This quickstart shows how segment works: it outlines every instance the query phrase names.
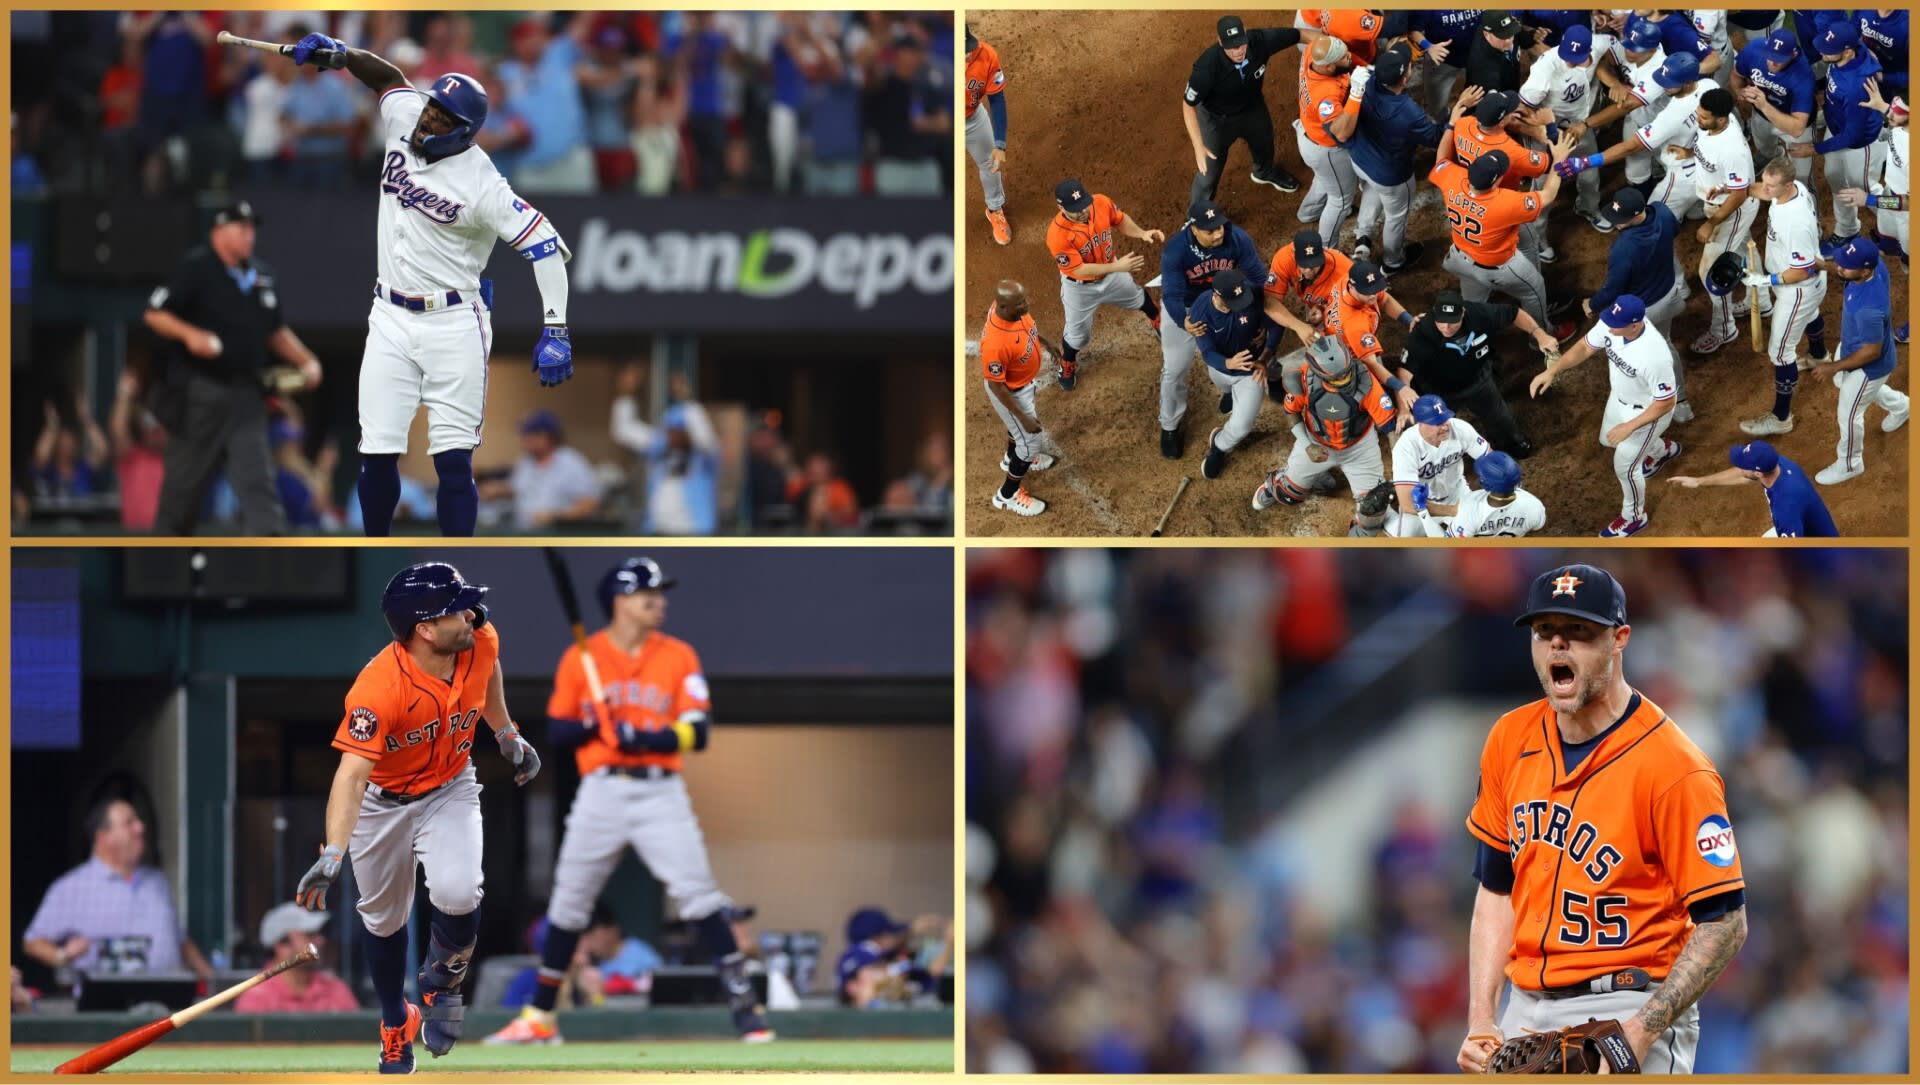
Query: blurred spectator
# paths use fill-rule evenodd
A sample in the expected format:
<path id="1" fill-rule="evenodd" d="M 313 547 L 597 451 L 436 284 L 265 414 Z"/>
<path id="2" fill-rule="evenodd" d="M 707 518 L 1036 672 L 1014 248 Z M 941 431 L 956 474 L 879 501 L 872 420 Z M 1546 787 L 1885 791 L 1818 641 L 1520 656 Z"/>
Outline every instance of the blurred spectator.
<path id="1" fill-rule="evenodd" d="M 771 100 L 769 105 L 767 137 L 774 190 L 783 193 L 790 192 L 799 148 L 799 120 L 806 101 L 810 71 L 820 65 L 820 53 L 808 28 L 812 14 L 805 12 L 778 12 L 773 14 L 776 25 L 770 56 Z"/>
<path id="2" fill-rule="evenodd" d="M 172 173 L 183 172 L 187 161 L 187 141 L 207 120 L 209 78 L 205 56 L 215 42 L 209 14 L 198 12 L 131 12 L 124 17 L 123 34 L 141 47 L 141 81 L 135 148 L 143 163 L 141 170 L 148 192 L 159 191 Z"/>
<path id="3" fill-rule="evenodd" d="M 951 94 L 945 77 L 927 63 L 923 44 L 909 29 L 897 27 L 889 48 L 877 50 L 872 56 L 865 104 L 866 126 L 876 143 L 878 156 L 874 166 L 874 187 L 877 195 L 938 197 L 944 192 L 946 171 L 942 168 L 943 158 L 950 158 Z"/>
<path id="4" fill-rule="evenodd" d="M 98 88 L 98 102 L 100 109 L 100 128 L 103 133 L 114 133 L 130 128 L 137 116 L 143 79 L 142 68 L 143 42 L 131 35 L 122 38 L 118 57 L 102 76 Z"/>
<path id="5" fill-rule="evenodd" d="M 802 167 L 805 191 L 810 195 L 851 196 L 859 193 L 865 134 L 862 119 L 862 93 L 859 66 L 848 62 L 839 42 L 809 22 L 805 47 L 794 43 L 795 50 L 805 49 L 812 62 L 802 66 L 808 83 L 804 93 L 808 157 Z"/>
<path id="6" fill-rule="evenodd" d="M 19 117 L 16 113 L 11 115 L 11 176 L 12 192 L 17 195 L 38 195 L 46 186 L 46 181 L 39 164 L 32 155 L 22 149 Z"/>
<path id="7" fill-rule="evenodd" d="M 277 177 L 280 160 L 288 142 L 290 125 L 287 119 L 286 108 L 298 69 L 289 59 L 268 56 L 263 62 L 260 70 L 244 87 L 241 94 L 244 114 L 240 139 L 241 153 L 247 167 L 249 182 L 264 185 Z"/>
<path id="8" fill-rule="evenodd" d="M 686 100 L 678 84 L 667 78 L 656 55 L 646 54 L 634 60 L 629 143 L 635 162 L 635 189 L 645 195 L 664 195 L 671 191 L 682 164 L 680 127 L 686 120 Z"/>
<path id="9" fill-rule="evenodd" d="M 589 927 L 581 936 L 578 952 L 586 959 L 577 979 L 583 999 L 597 1004 L 607 998 L 647 993 L 651 986 L 652 976 L 664 963 L 660 954 L 640 938 L 626 935 L 614 914 L 603 906 L 597 906 Z"/>
<path id="10" fill-rule="evenodd" d="M 349 986 L 323 963 L 328 957 L 329 941 L 324 932 L 330 913 L 308 910 L 291 901 L 275 906 L 260 920 L 259 941 L 270 950 L 269 967 L 291 959 L 311 944 L 321 955 L 320 961 L 284 972 L 245 992 L 233 1003 L 236 1013 L 316 1013 L 351 1012 L 360 1007 Z"/>
<path id="11" fill-rule="evenodd" d="M 587 118 L 575 72 L 580 52 L 573 34 L 582 32 L 592 16 L 584 12 L 573 17 L 574 31 L 557 37 L 550 32 L 547 15 L 532 15 L 515 24 L 511 33 L 511 58 L 498 64 L 496 80 L 512 127 L 505 143 L 514 150 L 510 180 L 522 195 L 580 195 L 595 192 L 594 154 L 588 145 Z"/>
<path id="12" fill-rule="evenodd" d="M 164 452 L 168 438 L 166 431 L 140 401 L 142 386 L 139 377 L 131 370 L 124 370 L 118 382 L 116 399 L 108 420 L 115 460 L 115 470 L 120 496 L 121 524 L 130 531 L 146 532 L 152 529 L 157 511 L 164 473 Z"/>
<path id="13" fill-rule="evenodd" d="M 565 445 L 563 428 L 557 415 L 548 409 L 531 411 L 520 427 L 523 456 L 517 461 L 509 481 L 516 525 L 524 530 L 548 527 L 599 515 L 603 489 L 591 463 L 579 451 Z"/>
<path id="14" fill-rule="evenodd" d="M 86 816 L 85 831 L 91 842 L 91 858 L 52 883 L 24 933 L 23 948 L 26 955 L 55 970 L 72 967 L 83 973 L 120 974 L 179 972 L 184 966 L 204 980 L 212 979 L 212 969 L 196 945 L 182 931 L 165 874 L 158 868 L 140 865 L 146 850 L 146 827 L 131 804 L 123 799 L 105 799 L 95 803 Z"/>
<path id="15" fill-rule="evenodd" d="M 777 418 L 764 416 L 755 422 L 748 436 L 746 494 L 748 524 L 756 529 L 772 526 L 775 522 L 790 523 L 793 510 L 787 492 L 788 483 L 796 470 L 791 449 L 780 435 Z"/>
<path id="16" fill-rule="evenodd" d="M 685 373 L 674 373 L 669 379 L 669 406 L 656 427 L 640 421 L 637 400 L 642 374 L 639 365 L 629 365 L 618 375 L 610 429 L 615 442 L 646 459 L 648 466 L 646 509 L 641 529 L 644 533 L 670 535 L 712 535 L 717 527 L 717 478 L 719 466 L 719 439 L 707 411 L 691 397 L 691 385 Z"/>
<path id="17" fill-rule="evenodd" d="M 106 488 L 107 479 L 100 477 L 110 455 L 110 446 L 105 434 L 87 411 L 84 396 L 77 396 L 74 406 L 75 424 L 84 429 L 84 447 L 82 435 L 61 420 L 59 409 L 51 401 L 45 402 L 43 428 L 34 447 L 34 477 L 37 496 L 49 498 L 68 498 L 92 496 Z"/>
<path id="18" fill-rule="evenodd" d="M 717 25 L 714 12 L 687 12 L 685 32 L 673 47 L 677 79 L 687 87 L 686 129 L 693 154 L 693 186 L 703 191 L 719 187 L 726 175 L 725 150 L 730 128 L 724 80 L 725 70 L 733 55 L 733 40 Z"/>
<path id="19" fill-rule="evenodd" d="M 850 916 L 846 930 L 847 947 L 836 963 L 840 1004 L 867 1010 L 908 1004 L 938 995 L 939 978 L 951 970 L 953 934 L 951 919 L 933 915 L 921 916 L 910 925 L 892 918 L 881 908 L 863 908 Z"/>
<path id="20" fill-rule="evenodd" d="M 13 966 L 10 973 L 10 1004 L 12 1012 L 16 1014 L 33 1012 L 35 992 L 25 985 L 23 975 L 19 967 Z"/>
<path id="21" fill-rule="evenodd" d="M 944 430 L 929 434 L 922 446 L 919 462 L 914 472 L 902 480 L 912 496 L 912 508 L 928 514 L 951 515 L 952 505 L 953 470 L 950 441 Z"/>
<path id="22" fill-rule="evenodd" d="M 347 174 L 348 140 L 358 126 L 359 114 L 344 73 L 323 70 L 313 65 L 298 66 L 293 81 L 287 87 L 282 105 L 288 162 L 288 180 L 298 188 L 317 189 L 340 187 Z"/>
<path id="23" fill-rule="evenodd" d="M 587 132 L 600 191 L 618 191 L 634 185 L 636 172 L 635 150 L 630 141 L 628 117 L 638 77 L 636 61 L 628 57 L 626 34 L 620 27 L 609 22 L 592 31 L 592 47 L 577 66 L 576 75 L 585 104 Z"/>
<path id="24" fill-rule="evenodd" d="M 471 50 L 472 24 L 467 15 L 456 13 L 436 13 L 428 16 L 423 33 L 423 55 L 408 73 L 412 81 L 419 85 L 429 85 L 439 77 L 449 73 L 460 73 L 482 78 L 483 64 Z"/>
<path id="25" fill-rule="evenodd" d="M 803 529 L 810 533 L 844 531 L 858 526 L 860 519 L 859 501 L 851 486 L 838 475 L 833 457 L 825 452 L 815 452 L 807 458 L 804 472 L 794 474 L 788 481 L 786 495 L 788 504 L 798 510 Z"/>

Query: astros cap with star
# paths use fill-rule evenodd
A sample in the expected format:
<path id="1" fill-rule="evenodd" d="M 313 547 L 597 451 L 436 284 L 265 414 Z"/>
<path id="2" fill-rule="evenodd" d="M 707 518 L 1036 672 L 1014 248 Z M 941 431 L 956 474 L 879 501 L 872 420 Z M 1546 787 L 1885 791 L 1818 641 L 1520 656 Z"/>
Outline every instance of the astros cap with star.
<path id="1" fill-rule="evenodd" d="M 1608 572 L 1593 565 L 1573 564 L 1551 569 L 1535 578 L 1529 590 L 1527 609 L 1513 621 L 1516 627 L 1527 627 L 1535 617 L 1546 614 L 1560 614 L 1614 627 L 1627 625 L 1625 591 Z"/>
<path id="2" fill-rule="evenodd" d="M 1056 187 L 1056 201 L 1065 211 L 1078 212 L 1092 205 L 1092 197 L 1078 179 L 1068 179 L 1060 182 Z"/>

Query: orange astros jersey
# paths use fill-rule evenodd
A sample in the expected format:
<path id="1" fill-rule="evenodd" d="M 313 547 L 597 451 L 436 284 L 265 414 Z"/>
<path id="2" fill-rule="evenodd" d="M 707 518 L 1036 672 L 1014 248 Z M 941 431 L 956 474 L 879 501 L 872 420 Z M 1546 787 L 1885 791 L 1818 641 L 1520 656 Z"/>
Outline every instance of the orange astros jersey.
<path id="1" fill-rule="evenodd" d="M 607 699 L 604 725 L 596 713 L 577 644 L 567 649 L 557 668 L 548 707 L 548 716 L 560 720 L 576 720 L 593 731 L 576 752 L 578 771 L 583 776 L 609 764 L 630 767 L 656 765 L 678 772 L 682 763 L 680 753 L 629 753 L 619 750 L 617 728 L 624 721 L 643 731 L 670 730 L 682 714 L 691 711 L 706 712 L 710 705 L 709 690 L 695 651 L 685 642 L 657 631 L 649 635 L 632 655 L 620 649 L 603 630 L 587 638 L 587 649 L 592 655 Z"/>
<path id="2" fill-rule="evenodd" d="M 1271 263 L 1271 274 L 1265 293 L 1284 299 L 1290 295 L 1297 295 L 1307 304 L 1320 307 L 1324 313 L 1329 310 L 1332 294 L 1347 282 L 1354 261 L 1347 254 L 1331 249 L 1324 250 L 1325 262 L 1318 277 L 1304 290 L 1299 284 L 1300 273 L 1293 244 L 1287 242 L 1278 249 Z"/>
<path id="3" fill-rule="evenodd" d="M 1552 167 L 1549 154 L 1528 148 L 1502 127 L 1489 133 L 1481 129 L 1476 119 L 1470 115 L 1461 118 L 1454 126 L 1455 160 L 1463 167 L 1470 166 L 1475 159 L 1492 150 L 1501 150 L 1507 154 L 1510 164 L 1500 183 L 1500 187 L 1512 190 L 1520 190 L 1525 180 L 1542 176 Z"/>
<path id="4" fill-rule="evenodd" d="M 1041 351 L 1037 336 L 1037 325 L 1030 312 L 1017 321 L 1006 321 L 990 306 L 980 342 L 980 354 L 985 380 L 1003 382 L 1009 389 L 1017 390 L 1029 384 L 1038 373 L 1041 363 Z"/>
<path id="5" fill-rule="evenodd" d="M 1441 190 L 1454 244 L 1471 260 L 1486 267 L 1497 267 L 1512 257 L 1517 249 L 1520 226 L 1539 217 L 1543 207 L 1537 194 L 1500 189 L 1479 196 L 1472 194 L 1467 168 L 1452 162 L 1439 162 L 1430 170 L 1429 179 Z"/>
<path id="6" fill-rule="evenodd" d="M 1375 59 L 1377 42 L 1384 25 L 1383 12 L 1376 10 L 1354 9 L 1326 9 L 1322 12 L 1323 18 L 1318 24 L 1324 31 L 1345 43 L 1359 65 L 1370 65 Z"/>
<path id="7" fill-rule="evenodd" d="M 1062 276 L 1075 278 L 1074 271 L 1085 264 L 1105 264 L 1115 261 L 1114 231 L 1127 217 L 1106 195 L 1093 194 L 1087 223 L 1070 222 L 1063 212 L 1057 214 L 1047 230 L 1047 247 L 1053 253 Z"/>
<path id="8" fill-rule="evenodd" d="M 1378 361 L 1383 350 L 1378 334 L 1383 314 L 1378 304 L 1369 305 L 1356 301 L 1347 290 L 1347 282 L 1343 280 L 1333 292 L 1323 319 L 1323 331 L 1342 342 L 1357 361 L 1373 360 Z"/>
<path id="9" fill-rule="evenodd" d="M 487 688 L 499 657 L 499 638 L 491 622 L 474 631 L 474 647 L 455 656 L 455 669 L 450 682 L 424 672 L 400 643 L 393 642 L 364 666 L 345 700 L 346 712 L 331 745 L 375 762 L 370 782 L 393 793 L 416 794 L 437 788 L 461 773 L 470 760 L 476 725 L 486 704 Z"/>
<path id="10" fill-rule="evenodd" d="M 979 41 L 975 50 L 966 56 L 965 85 L 966 103 L 964 116 L 970 118 L 988 95 L 1003 93 L 1005 82 L 1005 76 L 996 50 L 984 41 Z"/>
<path id="11" fill-rule="evenodd" d="M 1300 120 L 1308 138 L 1324 148 L 1340 145 L 1327 129 L 1328 125 L 1345 111 L 1357 111 L 1361 103 L 1350 98 L 1351 72 L 1344 72 L 1333 76 L 1314 71 L 1309 58 L 1303 51 L 1297 96 Z"/>
<path id="12" fill-rule="evenodd" d="M 1494 725 L 1481 755 L 1478 793 L 1466 825 L 1475 838 L 1512 856 L 1515 932 L 1506 973 L 1516 986 L 1530 990 L 1574 984 L 1629 968 L 1643 968 L 1655 979 L 1664 978 L 1686 941 L 1691 904 L 1745 887 L 1721 781 L 1707 757 L 1657 705 L 1636 692 L 1625 720 L 1601 738 L 1571 772 L 1565 771 L 1555 712 L 1544 699 L 1507 713 Z"/>

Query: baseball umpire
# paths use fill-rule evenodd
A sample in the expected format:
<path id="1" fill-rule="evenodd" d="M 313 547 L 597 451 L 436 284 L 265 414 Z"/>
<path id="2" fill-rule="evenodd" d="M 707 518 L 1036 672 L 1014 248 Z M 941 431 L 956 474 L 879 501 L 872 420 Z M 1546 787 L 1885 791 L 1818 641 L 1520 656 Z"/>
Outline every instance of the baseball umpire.
<path id="1" fill-rule="evenodd" d="M 243 531 L 250 535 L 284 535 L 288 524 L 276 485 L 267 437 L 267 382 L 277 380 L 270 363 L 274 355 L 298 371 L 293 380 L 278 385 L 286 390 L 317 385 L 321 378 L 320 362 L 283 320 L 272 267 L 253 259 L 258 219 L 249 203 L 239 199 L 216 211 L 207 244 L 185 254 L 166 284 L 153 291 L 143 320 L 156 334 L 177 344 L 156 391 L 155 414 L 170 435 L 165 454 L 165 471 L 153 531 L 164 536 L 193 535 L 206 497 L 223 462 L 240 507 Z"/>
<path id="2" fill-rule="evenodd" d="M 1593 1059 L 1615 1072 L 1691 1073 L 1700 1035 L 1699 1001 L 1746 941 L 1744 878 L 1721 778 L 1712 763 L 1662 708 L 1628 684 L 1623 657 L 1631 637 L 1624 590 L 1606 570 L 1582 564 L 1557 567 L 1535 578 L 1516 626 L 1530 631 L 1530 656 L 1545 697 L 1506 713 L 1493 725 L 1481 752 L 1477 792 L 1465 825 L 1476 844 L 1476 892 L 1468 943 L 1468 1032 L 1457 1059 L 1467 1072 L 1523 1072 L 1541 1054 L 1553 1061 L 1539 1071 L 1603 1072 Z"/>
<path id="3" fill-rule="evenodd" d="M 1183 454 L 1182 423 L 1187 409 L 1188 379 L 1195 354 L 1195 336 L 1188 328 L 1190 304 L 1212 285 L 1216 276 L 1227 269 L 1236 269 L 1257 293 L 1266 283 L 1266 270 L 1250 236 L 1209 199 L 1190 206 L 1186 225 L 1167 242 L 1161 257 L 1160 342 L 1163 364 L 1160 381 L 1159 413 L 1160 451 L 1165 458 L 1178 459 Z"/>
<path id="4" fill-rule="evenodd" d="M 1438 395 L 1454 408 L 1468 410 L 1484 429 L 1494 447 L 1522 460 L 1535 450 L 1523 436 L 1498 387 L 1496 339 L 1509 328 L 1530 336 L 1543 353 L 1557 350 L 1557 341 L 1522 309 L 1516 305 L 1466 301 L 1458 291 L 1445 290 L 1436 297 L 1433 309 L 1416 322 L 1407 336 L 1400 375 L 1423 396 Z"/>
<path id="5" fill-rule="evenodd" d="M 1779 455 L 1776 449 L 1766 440 L 1755 440 L 1730 448 L 1731 467 L 1709 476 L 1675 476 L 1668 481 L 1687 490 L 1708 486 L 1731 486 L 1757 482 L 1762 485 L 1773 526 L 1762 536 L 1784 538 L 1835 537 L 1839 534 L 1829 512 L 1814 486 L 1798 463 Z"/>
<path id="6" fill-rule="evenodd" d="M 1264 99 L 1263 84 L 1270 58 L 1318 34 L 1293 28 L 1267 28 L 1248 31 L 1241 17 L 1229 14 L 1217 20 L 1217 40 L 1196 59 L 1183 93 L 1182 115 L 1195 157 L 1196 175 L 1190 187 L 1189 204 L 1214 199 L 1225 168 L 1226 156 L 1235 142 L 1245 140 L 1252 158 L 1252 180 L 1288 193 L 1298 191 L 1299 180 L 1275 163 L 1272 119 Z"/>

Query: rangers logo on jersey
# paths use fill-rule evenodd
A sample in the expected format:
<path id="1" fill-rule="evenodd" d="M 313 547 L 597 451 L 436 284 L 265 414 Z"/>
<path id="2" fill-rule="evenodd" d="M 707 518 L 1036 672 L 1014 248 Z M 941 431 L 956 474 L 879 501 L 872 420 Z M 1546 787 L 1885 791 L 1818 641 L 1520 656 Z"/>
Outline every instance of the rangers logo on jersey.
<path id="1" fill-rule="evenodd" d="M 422 185 L 414 184 L 405 165 L 405 157 L 399 150 L 388 151 L 381 188 L 383 193 L 396 196 L 401 208 L 416 211 L 443 225 L 454 225 L 464 207 L 461 203 L 443 197 Z"/>
<path id="2" fill-rule="evenodd" d="M 360 742 L 370 741 L 378 728 L 378 717 L 372 709 L 358 706 L 351 711 L 348 731 L 351 738 Z"/>
<path id="3" fill-rule="evenodd" d="M 1707 816 L 1701 823 L 1696 834 L 1696 845 L 1701 858 L 1715 866 L 1724 868 L 1732 866 L 1736 858 L 1736 847 L 1730 822 L 1723 816 L 1716 814 Z"/>

